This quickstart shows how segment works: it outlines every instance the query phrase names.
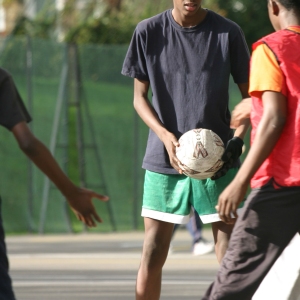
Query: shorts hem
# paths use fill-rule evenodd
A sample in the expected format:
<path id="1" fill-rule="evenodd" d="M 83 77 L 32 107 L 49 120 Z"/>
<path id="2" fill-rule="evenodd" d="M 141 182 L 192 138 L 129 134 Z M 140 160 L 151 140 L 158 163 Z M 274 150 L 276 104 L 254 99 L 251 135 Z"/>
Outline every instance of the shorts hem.
<path id="1" fill-rule="evenodd" d="M 213 213 L 215 214 L 200 215 L 200 218 L 203 224 L 205 224 L 217 222 L 222 221 L 220 218 L 218 213 Z M 242 208 L 239 208 L 238 210 L 237 208 L 237 213 L 239 216 L 240 212 L 241 214 Z M 232 216 L 233 218 L 233 215 Z"/>
<path id="2" fill-rule="evenodd" d="M 188 223 L 190 218 L 190 214 L 186 215 L 180 215 L 163 212 L 153 210 L 144 208 L 142 208 L 142 212 L 141 215 L 142 217 L 146 217 L 162 221 L 177 224 L 186 224 Z"/>

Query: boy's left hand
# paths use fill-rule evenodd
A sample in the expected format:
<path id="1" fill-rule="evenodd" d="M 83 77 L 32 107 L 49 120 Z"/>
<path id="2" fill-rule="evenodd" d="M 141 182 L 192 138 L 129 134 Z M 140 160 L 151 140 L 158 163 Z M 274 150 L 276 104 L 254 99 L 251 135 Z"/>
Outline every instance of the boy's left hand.
<path id="1" fill-rule="evenodd" d="M 243 200 L 246 194 L 248 185 L 242 184 L 235 179 L 234 179 L 219 196 L 218 205 L 216 206 L 216 210 L 218 211 L 220 218 L 222 221 L 228 224 L 232 224 L 234 223 L 236 218 L 237 218 L 237 209 L 239 205 Z"/>
<path id="2" fill-rule="evenodd" d="M 215 173 L 210 179 L 215 180 L 225 175 L 229 169 L 230 169 L 240 156 L 242 154 L 242 150 L 244 143 L 242 139 L 238 137 L 233 137 L 232 139 L 228 141 L 224 152 L 221 158 L 224 163 L 220 170 Z"/>

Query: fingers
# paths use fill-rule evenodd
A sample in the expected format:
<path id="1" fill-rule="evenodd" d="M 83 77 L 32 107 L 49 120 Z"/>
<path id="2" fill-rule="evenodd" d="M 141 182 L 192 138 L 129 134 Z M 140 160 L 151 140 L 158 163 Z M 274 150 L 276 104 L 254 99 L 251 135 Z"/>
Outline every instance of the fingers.
<path id="1" fill-rule="evenodd" d="M 103 222 L 99 215 L 95 212 L 97 211 L 94 211 L 93 214 L 93 216 L 96 220 L 97 221 L 100 223 L 102 223 Z"/>
<path id="2" fill-rule="evenodd" d="M 80 215 L 80 220 L 89 227 L 92 228 L 97 226 L 96 222 L 95 221 L 95 220 L 99 222 L 100 223 L 102 223 L 102 220 L 96 212 L 95 211 L 85 216 Z"/>
<path id="3" fill-rule="evenodd" d="M 243 120 L 249 118 L 250 116 L 251 109 L 251 105 L 252 101 L 251 98 L 247 98 L 243 100 L 233 109 L 231 120 L 230 127 L 234 129 L 238 127 L 242 124 Z"/>
<path id="4" fill-rule="evenodd" d="M 170 153 L 169 154 L 170 163 L 173 168 L 177 171 L 178 171 L 179 174 L 183 174 L 183 173 L 185 170 L 184 166 L 178 158 L 177 158 L 175 149 L 174 147 L 174 152 Z"/>
<path id="5" fill-rule="evenodd" d="M 96 227 L 97 225 L 95 221 L 102 223 L 103 222 L 99 215 L 97 213 L 93 205 L 91 204 L 92 206 L 88 211 L 83 214 L 76 211 L 74 211 L 75 214 L 78 220 L 82 222 L 89 227 Z"/>
<path id="6" fill-rule="evenodd" d="M 109 200 L 109 197 L 106 195 L 99 194 L 95 192 L 93 192 L 92 197 L 95 198 L 96 198 L 100 200 L 105 202 Z"/>
<path id="7" fill-rule="evenodd" d="M 172 142 L 175 147 L 179 147 L 180 145 L 178 141 L 179 140 L 176 140 L 172 141 Z"/>
<path id="8" fill-rule="evenodd" d="M 235 110 L 232 113 L 230 124 L 230 127 L 234 129 L 235 129 L 241 125 L 243 120 L 244 120 L 243 114 L 242 116 L 239 111 Z"/>
<path id="9" fill-rule="evenodd" d="M 96 227 L 96 224 L 92 217 L 91 216 L 87 218 L 86 221 L 86 225 L 91 228 L 94 227 Z"/>
<path id="10" fill-rule="evenodd" d="M 214 174 L 211 178 L 212 180 L 216 180 L 224 176 L 232 166 L 233 162 L 233 160 L 229 160 L 229 162 L 224 164 L 221 169 Z"/>
<path id="11" fill-rule="evenodd" d="M 225 223 L 228 224 L 233 224 L 235 221 L 237 217 L 237 215 L 236 208 L 232 206 L 225 200 L 221 200 L 215 208 L 219 214 L 220 219 Z"/>
<path id="12" fill-rule="evenodd" d="M 221 158 L 222 161 L 226 162 L 231 158 L 232 154 L 233 153 L 227 150 L 229 149 L 226 149 Z"/>

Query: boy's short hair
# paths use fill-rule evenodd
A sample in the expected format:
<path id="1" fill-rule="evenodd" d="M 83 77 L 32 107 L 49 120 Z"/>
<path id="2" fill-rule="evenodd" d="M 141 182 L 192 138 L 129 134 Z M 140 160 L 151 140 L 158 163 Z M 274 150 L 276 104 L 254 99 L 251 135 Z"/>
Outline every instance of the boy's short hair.
<path id="1" fill-rule="evenodd" d="M 279 2 L 288 10 L 292 10 L 292 9 L 297 11 L 300 12 L 300 0 L 278 0 L 278 2 Z"/>

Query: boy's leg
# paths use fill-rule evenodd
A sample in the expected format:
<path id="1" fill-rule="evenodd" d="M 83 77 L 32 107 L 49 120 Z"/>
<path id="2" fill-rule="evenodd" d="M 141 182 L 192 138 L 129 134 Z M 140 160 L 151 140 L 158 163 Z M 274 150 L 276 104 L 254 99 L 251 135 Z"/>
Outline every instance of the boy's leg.
<path id="1" fill-rule="evenodd" d="M 194 180 L 193 181 L 194 201 L 193 205 L 200 216 L 202 220 L 202 218 L 207 222 L 211 223 L 214 238 L 216 255 L 219 262 L 220 263 L 226 251 L 228 244 L 229 239 L 234 225 L 229 225 L 217 220 L 220 220 L 217 212 L 215 206 L 217 205 L 219 196 L 228 185 L 233 179 L 238 171 L 238 168 L 233 168 L 228 171 L 226 175 L 216 180 L 207 179 L 198 181 Z"/>
<path id="2" fill-rule="evenodd" d="M 194 256 L 203 255 L 212 252 L 214 249 L 214 243 L 210 241 L 205 240 L 202 236 L 202 223 L 198 214 L 195 210 L 193 210 L 193 214 L 190 219 L 186 226 L 193 239 L 192 252 Z"/>
<path id="3" fill-rule="evenodd" d="M 11 279 L 8 272 L 9 267 L 8 260 L 6 252 L 5 237 L 2 221 L 1 210 L 1 197 L 0 199 L 0 300 L 15 300 L 14 294 L 13 292 Z"/>
<path id="4" fill-rule="evenodd" d="M 222 260 L 225 254 L 228 247 L 229 240 L 234 226 L 234 224 L 227 224 L 223 222 L 219 221 L 221 222 L 215 222 L 211 224 L 214 238 L 215 246 L 215 250 L 218 262 L 221 263 Z"/>
<path id="5" fill-rule="evenodd" d="M 160 298 L 161 284 L 162 269 L 167 257 L 170 243 L 173 231 L 174 224 L 148 218 L 144 218 L 145 230 L 145 235 L 142 256 L 137 278 L 136 289 L 136 300 L 157 300 Z"/>
<path id="6" fill-rule="evenodd" d="M 136 292 L 136 299 L 141 300 L 155 300 L 160 298 L 162 268 L 165 262 L 168 252 L 171 239 L 175 223 L 182 224 L 187 222 L 189 218 L 191 207 L 189 200 L 190 196 L 190 179 L 184 175 L 169 175 L 146 171 L 145 176 L 142 215 L 144 218 L 145 230 L 145 234 L 142 257 L 137 279 Z"/>
<path id="7" fill-rule="evenodd" d="M 293 237 L 300 228 L 300 222 L 299 218 L 300 210 L 300 188 L 287 188 L 275 189 L 271 183 L 258 190 L 252 191 L 248 198 L 243 212 L 239 217 L 235 226 L 229 242 L 229 247 L 225 255 L 216 279 L 207 292 L 203 300 L 215 299 L 230 300 L 250 300 L 258 287 L 276 260 Z"/>

